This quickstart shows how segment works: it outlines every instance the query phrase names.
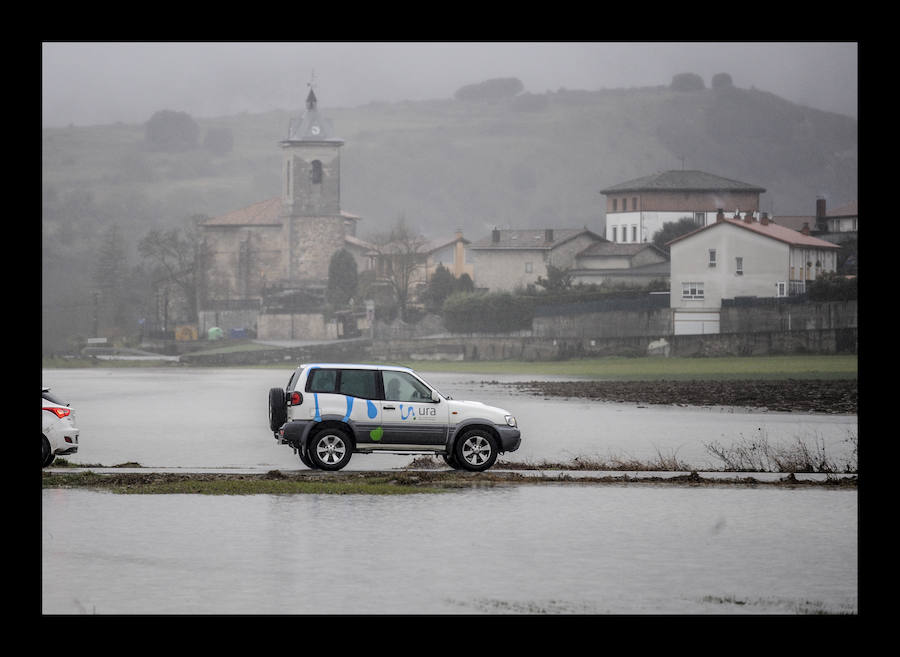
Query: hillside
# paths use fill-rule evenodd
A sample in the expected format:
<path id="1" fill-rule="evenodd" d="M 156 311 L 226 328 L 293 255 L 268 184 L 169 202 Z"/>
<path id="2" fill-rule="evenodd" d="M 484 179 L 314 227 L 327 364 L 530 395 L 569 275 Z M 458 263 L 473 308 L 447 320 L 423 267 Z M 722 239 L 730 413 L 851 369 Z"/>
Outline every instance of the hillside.
<path id="1" fill-rule="evenodd" d="M 346 143 L 342 151 L 342 207 L 362 217 L 360 237 L 386 228 L 400 216 L 432 238 L 447 235 L 460 227 L 471 240 L 481 238 L 493 227 L 585 226 L 602 232 L 604 199 L 598 189 L 666 169 L 685 167 L 764 186 L 761 208 L 775 215 L 814 214 L 816 195 L 825 195 L 831 208 L 857 199 L 858 125 L 854 119 L 795 105 L 767 92 L 730 87 L 686 92 L 663 87 L 526 94 L 490 102 L 447 100 L 371 104 L 354 108 L 329 108 L 327 97 L 320 98 L 320 108 Z M 106 228 L 115 223 L 126 238 L 131 265 L 139 262 L 133 246 L 150 228 L 173 226 L 194 214 L 218 215 L 279 194 L 281 183 L 280 141 L 285 135 L 294 110 L 196 120 L 203 132 L 224 127 L 235 137 L 231 152 L 217 156 L 202 148 L 174 154 L 149 150 L 143 125 L 112 125 L 42 130 L 42 223 L 44 324 L 50 323 L 62 300 L 84 313 L 97 246 Z"/>

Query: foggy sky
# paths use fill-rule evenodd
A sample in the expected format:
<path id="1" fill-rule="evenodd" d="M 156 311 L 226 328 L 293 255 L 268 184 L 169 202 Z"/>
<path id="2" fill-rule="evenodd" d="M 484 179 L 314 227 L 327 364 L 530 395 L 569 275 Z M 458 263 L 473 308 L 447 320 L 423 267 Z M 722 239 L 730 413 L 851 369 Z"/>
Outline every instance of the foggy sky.
<path id="1" fill-rule="evenodd" d="M 42 44 L 42 126 L 47 127 L 145 122 L 160 109 L 183 111 L 200 118 L 276 110 L 301 110 L 313 72 L 321 108 L 354 107 L 374 101 L 449 99 L 460 86 L 498 77 L 517 77 L 528 93 L 542 93 L 562 88 L 590 90 L 667 85 L 676 73 L 690 72 L 700 74 L 708 88 L 715 73 L 730 73 L 735 86 L 771 92 L 793 102 L 857 118 L 858 58 L 856 43 L 559 43 L 541 42 L 463 43 L 365 43 L 335 42 L 173 43 L 51 42 Z"/>

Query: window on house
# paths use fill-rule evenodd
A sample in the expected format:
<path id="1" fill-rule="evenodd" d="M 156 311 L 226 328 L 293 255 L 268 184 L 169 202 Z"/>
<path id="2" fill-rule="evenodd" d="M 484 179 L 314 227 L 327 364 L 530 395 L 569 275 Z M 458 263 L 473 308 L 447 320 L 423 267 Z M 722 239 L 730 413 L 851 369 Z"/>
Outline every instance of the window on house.
<path id="1" fill-rule="evenodd" d="M 612 242 L 616 242 L 618 241 L 618 237 L 617 228 L 618 227 L 614 226 L 612 228 Z"/>
<path id="2" fill-rule="evenodd" d="M 617 207 L 618 201 L 617 199 L 613 199 L 612 211 L 615 212 L 617 211 Z"/>
<path id="3" fill-rule="evenodd" d="M 525 265 L 525 272 L 528 273 L 532 273 L 533 269 L 532 263 L 530 262 L 526 262 Z"/>
<path id="4" fill-rule="evenodd" d="M 701 226 L 705 225 L 705 212 L 694 212 L 694 221 L 696 225 Z"/>
<path id="5" fill-rule="evenodd" d="M 631 241 L 633 242 L 637 242 L 638 241 L 637 234 L 637 226 L 632 225 L 632 237 Z"/>
<path id="6" fill-rule="evenodd" d="M 735 259 L 736 263 L 736 267 L 735 271 L 736 275 L 742 275 L 743 273 L 743 258 L 741 257 L 736 257 Z"/>
<path id="7" fill-rule="evenodd" d="M 787 296 L 787 287 L 786 282 L 776 282 L 776 296 L 781 297 Z"/>
<path id="8" fill-rule="evenodd" d="M 717 261 L 717 255 L 715 249 L 709 249 L 708 253 L 709 255 L 709 267 L 716 267 Z"/>
<path id="9" fill-rule="evenodd" d="M 704 286 L 703 282 L 682 282 L 682 299 L 704 299 Z"/>
<path id="10" fill-rule="evenodd" d="M 320 160 L 315 160 L 312 162 L 311 177 L 311 182 L 314 184 L 319 184 L 322 182 L 323 174 L 322 164 Z"/>
<path id="11" fill-rule="evenodd" d="M 635 211 L 637 210 L 637 197 L 632 197 L 632 210 Z"/>

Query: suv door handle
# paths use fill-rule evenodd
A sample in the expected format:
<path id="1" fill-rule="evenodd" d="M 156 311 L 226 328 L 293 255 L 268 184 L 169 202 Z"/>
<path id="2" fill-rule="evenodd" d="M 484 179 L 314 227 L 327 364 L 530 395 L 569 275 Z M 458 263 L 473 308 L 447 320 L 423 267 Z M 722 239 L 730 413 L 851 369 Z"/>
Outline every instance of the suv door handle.
<path id="1" fill-rule="evenodd" d="M 383 408 L 383 410 L 395 410 L 395 406 L 391 405 L 384 405 Z"/>

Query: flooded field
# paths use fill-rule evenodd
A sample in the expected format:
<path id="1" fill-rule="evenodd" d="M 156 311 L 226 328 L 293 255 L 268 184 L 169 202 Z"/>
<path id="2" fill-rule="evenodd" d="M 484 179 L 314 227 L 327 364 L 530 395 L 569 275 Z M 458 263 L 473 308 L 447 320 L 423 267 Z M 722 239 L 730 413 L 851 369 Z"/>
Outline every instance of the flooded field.
<path id="1" fill-rule="evenodd" d="M 641 614 L 676 613 L 748 614 L 857 613 L 857 496 L 855 491 L 631 486 L 524 486 L 453 493 L 394 496 L 291 495 L 285 496 L 119 495 L 78 490 L 46 490 L 42 502 L 42 612 L 71 614 L 298 613 L 406 614 L 509 613 Z"/>
<path id="2" fill-rule="evenodd" d="M 241 467 L 304 468 L 290 448 L 276 444 L 267 426 L 267 392 L 270 387 L 284 387 L 290 370 L 245 369 L 159 369 L 44 370 L 43 382 L 74 407 L 82 438 L 78 453 L 66 459 L 72 462 L 109 465 L 131 462 L 160 467 Z M 766 412 L 727 407 L 683 407 L 539 397 L 511 386 L 491 384 L 474 374 L 425 374 L 426 380 L 456 399 L 473 399 L 504 408 L 517 416 L 523 439 L 520 450 L 501 456 L 500 462 L 533 462 L 615 457 L 652 460 L 662 453 L 701 469 L 716 469 L 719 465 L 703 445 L 713 442 L 726 444 L 763 437 L 771 444 L 789 444 L 799 439 L 821 444 L 829 456 L 842 460 L 852 448 L 849 438 L 857 436 L 857 416 Z M 411 456 L 355 455 L 348 466 L 351 470 L 401 467 L 411 461 Z M 512 382 L 518 378 L 491 376 L 487 381 Z"/>
<path id="3" fill-rule="evenodd" d="M 858 511 L 856 490 L 629 485 L 525 485 L 398 496 L 332 495 L 122 495 L 84 490 L 47 489 L 42 492 L 42 612 L 51 614 L 318 613 L 390 614 L 551 613 L 577 614 L 632 613 L 790 614 L 858 612 Z M 267 388 L 285 385 L 289 371 L 160 369 L 44 370 L 42 382 L 75 407 L 82 447 L 70 462 L 111 465 L 134 461 L 144 466 L 304 469 L 289 447 L 276 445 L 266 426 Z M 770 442 L 816 439 L 836 458 L 857 429 L 857 417 L 763 412 L 729 408 L 688 408 L 541 398 L 504 386 L 486 384 L 474 375 L 425 375 L 446 394 L 505 407 L 517 416 L 523 432 L 523 448 L 502 458 L 523 462 L 617 455 L 651 459 L 668 451 L 701 468 L 712 459 L 702 444 L 764 434 Z M 411 456 L 357 455 L 350 461 L 350 469 L 402 468 Z"/>

